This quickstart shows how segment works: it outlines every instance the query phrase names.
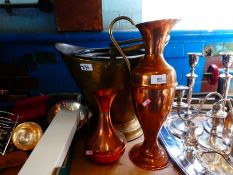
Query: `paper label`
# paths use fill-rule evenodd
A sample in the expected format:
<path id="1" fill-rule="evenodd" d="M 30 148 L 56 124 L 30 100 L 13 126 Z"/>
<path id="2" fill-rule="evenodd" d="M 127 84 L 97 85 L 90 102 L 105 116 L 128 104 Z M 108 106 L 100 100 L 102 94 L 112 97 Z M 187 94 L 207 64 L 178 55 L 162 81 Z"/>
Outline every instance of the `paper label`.
<path id="1" fill-rule="evenodd" d="M 93 155 L 93 150 L 86 150 L 85 153 L 85 155 L 89 156 L 87 155 Z"/>
<path id="2" fill-rule="evenodd" d="M 93 69 L 92 64 L 80 64 L 80 66 L 81 70 L 86 71 L 93 71 Z"/>
<path id="3" fill-rule="evenodd" d="M 168 81 L 166 79 L 166 74 L 162 74 L 160 75 L 151 75 L 151 84 L 164 84 Z"/>
<path id="4" fill-rule="evenodd" d="M 149 99 L 147 99 L 141 104 L 145 107 L 151 103 L 151 100 Z"/>

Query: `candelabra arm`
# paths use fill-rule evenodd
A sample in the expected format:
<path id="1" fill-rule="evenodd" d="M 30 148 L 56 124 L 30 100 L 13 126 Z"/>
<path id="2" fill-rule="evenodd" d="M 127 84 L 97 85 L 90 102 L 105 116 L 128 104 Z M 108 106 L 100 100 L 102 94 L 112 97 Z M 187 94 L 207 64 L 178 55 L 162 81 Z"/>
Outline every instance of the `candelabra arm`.
<path id="1" fill-rule="evenodd" d="M 177 113 L 179 117 L 180 118 L 186 123 L 188 121 L 193 119 L 197 116 L 198 116 L 202 109 L 204 104 L 208 98 L 214 95 L 219 97 L 220 99 L 220 101 L 225 100 L 221 94 L 217 92 L 212 92 L 208 94 L 207 94 L 203 100 L 202 100 L 200 104 L 197 112 L 192 115 L 191 113 L 189 116 L 190 117 L 184 118 L 181 113 L 181 109 L 179 109 L 181 108 L 177 109 Z M 232 110 L 232 106 L 229 101 L 228 99 L 227 102 L 229 102 L 229 106 L 230 110 Z"/>
<path id="2" fill-rule="evenodd" d="M 199 112 L 200 113 L 202 109 L 204 104 L 208 98 L 214 95 L 220 97 L 218 98 L 223 99 L 223 97 L 220 93 L 216 92 L 209 92 L 211 93 L 207 94 L 200 104 L 199 108 L 198 109 L 197 113 L 196 113 L 190 118 L 192 119 L 196 117 L 198 114 L 199 116 Z"/>

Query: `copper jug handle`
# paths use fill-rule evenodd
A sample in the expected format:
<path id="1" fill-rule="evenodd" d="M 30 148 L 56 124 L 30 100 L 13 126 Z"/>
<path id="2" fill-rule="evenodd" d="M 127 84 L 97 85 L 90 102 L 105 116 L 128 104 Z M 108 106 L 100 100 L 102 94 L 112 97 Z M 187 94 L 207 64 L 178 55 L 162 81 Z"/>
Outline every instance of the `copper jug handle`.
<path id="1" fill-rule="evenodd" d="M 129 70 L 129 72 L 131 72 L 131 68 L 130 63 L 122 49 L 113 36 L 112 31 L 112 29 L 115 23 L 120 20 L 126 20 L 130 22 L 131 24 L 135 26 L 135 25 L 132 19 L 126 16 L 120 16 L 116 18 L 111 22 L 111 23 L 109 27 L 109 31 L 108 29 L 110 40 L 111 40 L 113 44 L 122 56 L 127 65 L 127 66 Z"/>

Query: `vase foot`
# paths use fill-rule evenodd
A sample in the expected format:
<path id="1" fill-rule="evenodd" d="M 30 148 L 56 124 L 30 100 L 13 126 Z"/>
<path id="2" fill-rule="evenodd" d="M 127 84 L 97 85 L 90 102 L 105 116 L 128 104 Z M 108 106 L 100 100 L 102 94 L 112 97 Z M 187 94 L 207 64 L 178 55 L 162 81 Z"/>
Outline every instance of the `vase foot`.
<path id="1" fill-rule="evenodd" d="M 140 143 L 135 145 L 130 149 L 129 156 L 132 162 L 137 166 L 143 169 L 148 170 L 157 170 L 162 169 L 168 166 L 169 162 L 169 159 L 167 153 L 163 147 L 159 146 L 159 149 L 153 151 L 146 149 L 145 150 L 142 146 L 142 143 Z"/>

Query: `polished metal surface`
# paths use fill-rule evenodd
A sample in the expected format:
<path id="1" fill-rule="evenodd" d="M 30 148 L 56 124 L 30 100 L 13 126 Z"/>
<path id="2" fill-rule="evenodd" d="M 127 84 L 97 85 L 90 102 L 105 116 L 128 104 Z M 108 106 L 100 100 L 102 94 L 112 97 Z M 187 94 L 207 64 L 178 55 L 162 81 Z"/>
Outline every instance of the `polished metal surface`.
<path id="1" fill-rule="evenodd" d="M 222 57 L 222 64 L 224 68 L 224 72 L 222 74 L 221 73 L 219 77 L 222 78 L 223 81 L 221 89 L 222 92 L 221 92 L 224 98 L 227 98 L 230 84 L 230 82 L 233 77 L 229 72 L 229 67 L 232 65 L 233 61 L 233 52 L 228 52 L 224 53 L 221 53 Z"/>
<path id="2" fill-rule="evenodd" d="M 197 154 L 197 158 L 200 162 L 202 166 L 212 174 L 217 175 L 232 175 L 233 173 L 233 168 L 232 164 L 228 162 L 229 161 L 225 159 L 225 157 L 217 152 L 203 152 L 199 154 Z"/>
<path id="3" fill-rule="evenodd" d="M 40 126 L 37 124 L 33 122 L 25 122 L 20 124 L 14 129 L 12 137 L 12 141 L 15 147 L 16 147 L 21 150 L 26 151 L 31 150 L 35 147 L 42 136 L 43 134 L 43 132 Z"/>
<path id="4" fill-rule="evenodd" d="M 193 152 L 188 152 L 186 148 L 185 147 L 183 138 L 180 138 L 171 133 L 170 126 L 170 120 L 171 122 L 175 116 L 176 119 L 177 115 L 173 110 L 168 118 L 160 132 L 159 137 L 161 141 L 165 147 L 169 155 L 182 171 L 184 174 L 189 175 L 228 175 L 232 174 L 233 160 L 229 159 L 226 159 L 226 156 L 224 156 L 217 152 L 210 149 L 207 149 L 199 145 L 196 148 Z"/>
<path id="5" fill-rule="evenodd" d="M 202 101 L 199 105 L 199 109 L 198 112 L 192 112 L 193 116 L 190 117 L 190 120 L 186 120 L 183 117 L 183 123 L 186 127 L 185 132 L 178 136 L 174 132 L 173 126 L 173 122 L 177 120 L 177 115 L 182 118 L 179 113 L 179 112 L 176 108 L 171 112 L 160 133 L 160 138 L 167 150 L 172 159 L 173 159 L 185 174 L 190 175 L 215 175 L 219 174 L 224 175 L 228 175 L 232 174 L 233 161 L 232 157 L 233 151 L 233 127 L 231 124 L 233 119 L 231 114 L 232 112 L 232 104 L 231 106 L 232 99 L 224 99 L 220 94 L 216 92 L 212 92 L 207 95 Z M 204 113 L 200 112 L 203 105 L 209 97 L 216 95 L 219 99 L 215 103 L 210 105 L 213 108 Z M 197 134 L 196 125 L 201 125 L 202 126 L 211 121 L 211 127 L 210 131 L 205 130 L 199 135 Z M 225 111 L 224 104 L 228 104 L 229 109 L 228 113 Z M 222 130 L 217 132 L 217 126 L 222 125 Z M 227 115 L 228 117 L 227 121 L 225 121 Z"/>
<path id="6" fill-rule="evenodd" d="M 226 69 L 226 73 L 231 65 L 232 65 L 233 61 L 233 52 L 221 52 L 220 55 L 222 55 L 222 63 L 223 67 Z"/>
<path id="7" fill-rule="evenodd" d="M 201 53 L 190 52 L 189 54 L 188 52 L 189 60 L 189 65 L 191 69 L 191 70 L 192 73 L 190 74 L 194 73 L 194 70 L 196 66 L 197 65 L 199 60 L 199 56 L 201 56 Z"/>
<path id="8" fill-rule="evenodd" d="M 176 136 L 180 138 L 182 138 L 183 134 L 188 131 L 186 130 L 188 129 L 184 122 L 184 121 L 181 120 L 178 116 L 179 115 L 175 115 L 173 119 L 168 121 L 169 128 L 171 133 L 172 133 Z M 195 131 L 195 135 L 198 136 L 200 136 L 204 131 L 204 129 L 202 125 L 201 124 L 197 124 L 198 126 Z M 177 127 L 178 125 L 179 127 L 179 128 Z"/>
<path id="9" fill-rule="evenodd" d="M 173 102 L 173 108 L 187 108 L 188 106 L 188 104 L 183 102 L 183 98 L 185 93 L 186 92 L 184 91 L 189 89 L 189 87 L 182 85 L 178 85 L 176 88 L 175 96 L 177 100 L 175 101 L 177 102 Z"/>
<path id="10" fill-rule="evenodd" d="M 203 167 L 198 160 L 194 158 L 192 154 L 190 155 L 186 152 L 184 147 L 182 139 L 180 139 L 172 134 L 169 130 L 170 130 L 169 127 L 166 122 L 160 132 L 159 137 L 161 141 L 165 147 L 169 155 L 173 160 L 186 175 L 206 175 L 206 174 Z M 173 113 L 172 112 L 167 121 L 172 120 L 173 116 L 172 118 Z"/>
<path id="11" fill-rule="evenodd" d="M 175 107 L 177 110 L 179 114 L 184 111 L 184 113 L 183 117 L 180 117 L 178 114 L 179 118 L 174 119 L 175 121 L 170 122 L 173 123 L 173 127 L 171 124 L 171 129 L 175 135 L 177 135 L 182 138 L 182 134 L 186 134 L 185 133 L 191 136 L 192 136 L 191 133 L 187 133 L 188 129 L 187 130 L 187 125 L 189 125 L 192 123 L 190 119 L 190 117 L 192 114 L 191 110 L 190 110 L 194 85 L 195 85 L 195 81 L 198 76 L 196 75 L 194 71 L 197 64 L 198 64 L 200 53 L 188 53 L 189 59 L 190 73 L 189 73 L 186 75 L 187 79 L 187 89 L 186 86 L 181 85 L 177 86 L 176 91 L 177 98 L 176 102 L 173 103 L 173 108 Z M 182 99 L 184 95 L 184 91 L 187 90 L 187 94 L 186 103 L 182 102 Z M 198 130 L 198 133 L 201 134 L 203 130 L 203 127 L 199 125 L 198 124 L 196 130 Z M 184 124 L 184 120 L 185 120 L 186 124 Z M 174 124 L 175 122 L 175 126 Z"/>
<path id="12" fill-rule="evenodd" d="M 91 116 L 92 115 L 88 108 L 89 107 L 86 107 L 82 104 L 76 100 L 66 100 L 58 102 L 52 106 L 49 110 L 47 114 L 47 122 L 50 124 L 53 119 L 56 115 L 57 113 L 63 109 L 71 111 L 75 111 L 78 112 L 79 118 L 79 123 L 77 127 L 77 129 L 80 129 L 88 120 Z"/>
<path id="13" fill-rule="evenodd" d="M 122 55 L 131 74 L 130 84 L 131 88 L 134 107 L 135 112 L 143 131 L 144 137 L 143 143 L 136 144 L 130 149 L 129 155 L 132 162 L 139 167 L 148 170 L 155 170 L 162 169 L 168 166 L 168 156 L 165 150 L 158 142 L 158 134 L 170 111 L 175 94 L 175 88 L 177 84 L 175 70 L 166 61 L 163 56 L 163 50 L 169 37 L 169 33 L 173 26 L 180 20 L 174 19 L 163 19 L 165 20 L 160 20 L 141 23 L 136 25 L 141 34 L 145 44 L 145 57 L 132 71 L 129 62 L 121 48 L 111 35 L 111 30 L 110 33 L 110 37 L 115 46 Z M 118 18 L 130 21 L 134 25 L 132 21 L 128 18 L 123 16 Z"/>
<path id="14" fill-rule="evenodd" d="M 166 19 L 136 24 L 144 40 L 145 46 L 145 55 L 144 60 L 131 72 L 131 84 L 132 94 L 136 114 L 142 128 L 144 135 L 144 142 L 134 145 L 130 151 L 129 155 L 132 162 L 136 165 L 144 169 L 151 170 L 155 170 L 165 168 L 168 164 L 168 156 L 165 150 L 157 141 L 159 132 L 168 115 L 171 110 L 175 94 L 175 88 L 177 84 L 175 70 L 165 60 L 163 56 L 163 52 L 168 35 L 172 28 L 179 20 L 175 19 Z"/>
<path id="15" fill-rule="evenodd" d="M 196 78 L 193 69 L 197 62 L 195 59 L 191 59 L 190 68 L 191 66 L 191 71 L 187 76 L 189 80 L 189 91 L 191 88 L 191 92 L 187 96 L 187 100 L 189 111 L 185 110 L 188 108 L 181 105 L 175 105 L 173 110 L 160 133 L 160 137 L 166 148 L 169 154 L 185 174 L 190 175 L 200 175 L 204 174 L 211 175 L 228 175 L 233 174 L 233 132 L 232 99 L 227 97 L 230 81 L 232 77 L 227 70 L 232 63 L 232 54 L 226 53 L 228 54 L 222 54 L 222 63 L 225 68 L 224 73 L 219 76 L 223 79 L 223 86 L 222 95 L 217 92 L 211 92 L 205 96 L 202 100 L 199 101 L 199 107 L 195 110 L 191 110 L 192 105 L 192 89 Z M 215 98 L 215 102 L 209 105 L 210 107 L 208 111 L 204 113 L 202 111 L 204 103 L 213 95 Z M 204 127 L 203 133 L 198 133 L 198 126 Z M 180 98 L 177 98 L 176 104 L 180 104 Z M 181 97 L 182 95 L 181 91 L 178 87 L 178 91 Z M 177 155 L 176 149 L 180 149 Z M 191 54 L 190 57 L 195 58 Z"/>
<path id="16" fill-rule="evenodd" d="M 130 91 L 130 83 L 129 81 L 130 77 L 129 72 L 126 65 L 125 65 L 124 61 L 115 48 L 84 48 L 77 46 L 61 43 L 57 43 L 55 46 L 61 55 L 68 69 L 73 77 L 83 96 L 85 102 L 88 106 L 92 112 L 94 117 L 98 118 L 98 108 L 93 96 L 94 92 L 101 88 L 113 88 L 117 91 L 117 95 L 112 105 L 111 112 L 111 118 L 113 123 L 118 129 L 124 133 L 128 141 L 135 139 L 142 135 L 142 131 L 133 109 L 132 99 Z M 134 46 L 125 47 L 123 49 L 129 59 L 132 69 L 142 60 L 144 52 L 140 47 L 133 45 Z"/>
<path id="17" fill-rule="evenodd" d="M 231 80 L 233 77 L 229 72 L 229 68 L 230 68 L 233 62 L 233 52 L 222 52 L 220 53 L 222 60 L 222 64 L 224 68 L 224 72 L 218 76 L 220 77 L 222 81 L 219 82 L 221 82 L 219 90 L 225 100 L 226 99 L 228 98 L 228 93 L 230 85 Z M 205 121 L 204 126 L 207 132 L 211 132 L 212 126 L 212 121 L 211 117 L 208 121 Z M 220 138 L 223 131 L 223 125 L 218 125 L 216 128 L 216 129 L 217 134 Z M 226 121 L 230 121 L 231 115 L 228 115 Z M 224 120 L 220 120 L 220 122 L 224 122 L 226 120 L 222 119 Z M 223 105 L 223 108 L 225 108 L 225 102 Z M 227 116 L 225 115 L 223 118 L 224 118 Z M 225 124 L 226 126 L 226 123 Z"/>
<path id="18" fill-rule="evenodd" d="M 189 59 L 190 73 L 186 75 L 188 84 L 187 86 L 189 87 L 187 97 L 187 101 L 188 107 L 190 106 L 193 90 L 195 83 L 196 78 L 198 77 L 194 72 L 196 65 L 198 64 L 200 53 L 188 53 Z"/>
<path id="19" fill-rule="evenodd" d="M 85 144 L 86 156 L 93 161 L 100 164 L 109 164 L 118 161 L 123 154 L 125 150 L 126 146 L 126 139 L 124 135 L 115 129 L 111 122 L 110 113 L 111 105 L 113 101 L 116 96 L 116 93 L 114 89 L 99 89 L 94 95 L 94 96 L 99 108 L 99 118 L 97 126 L 94 132 L 91 133 L 86 140 Z"/>

